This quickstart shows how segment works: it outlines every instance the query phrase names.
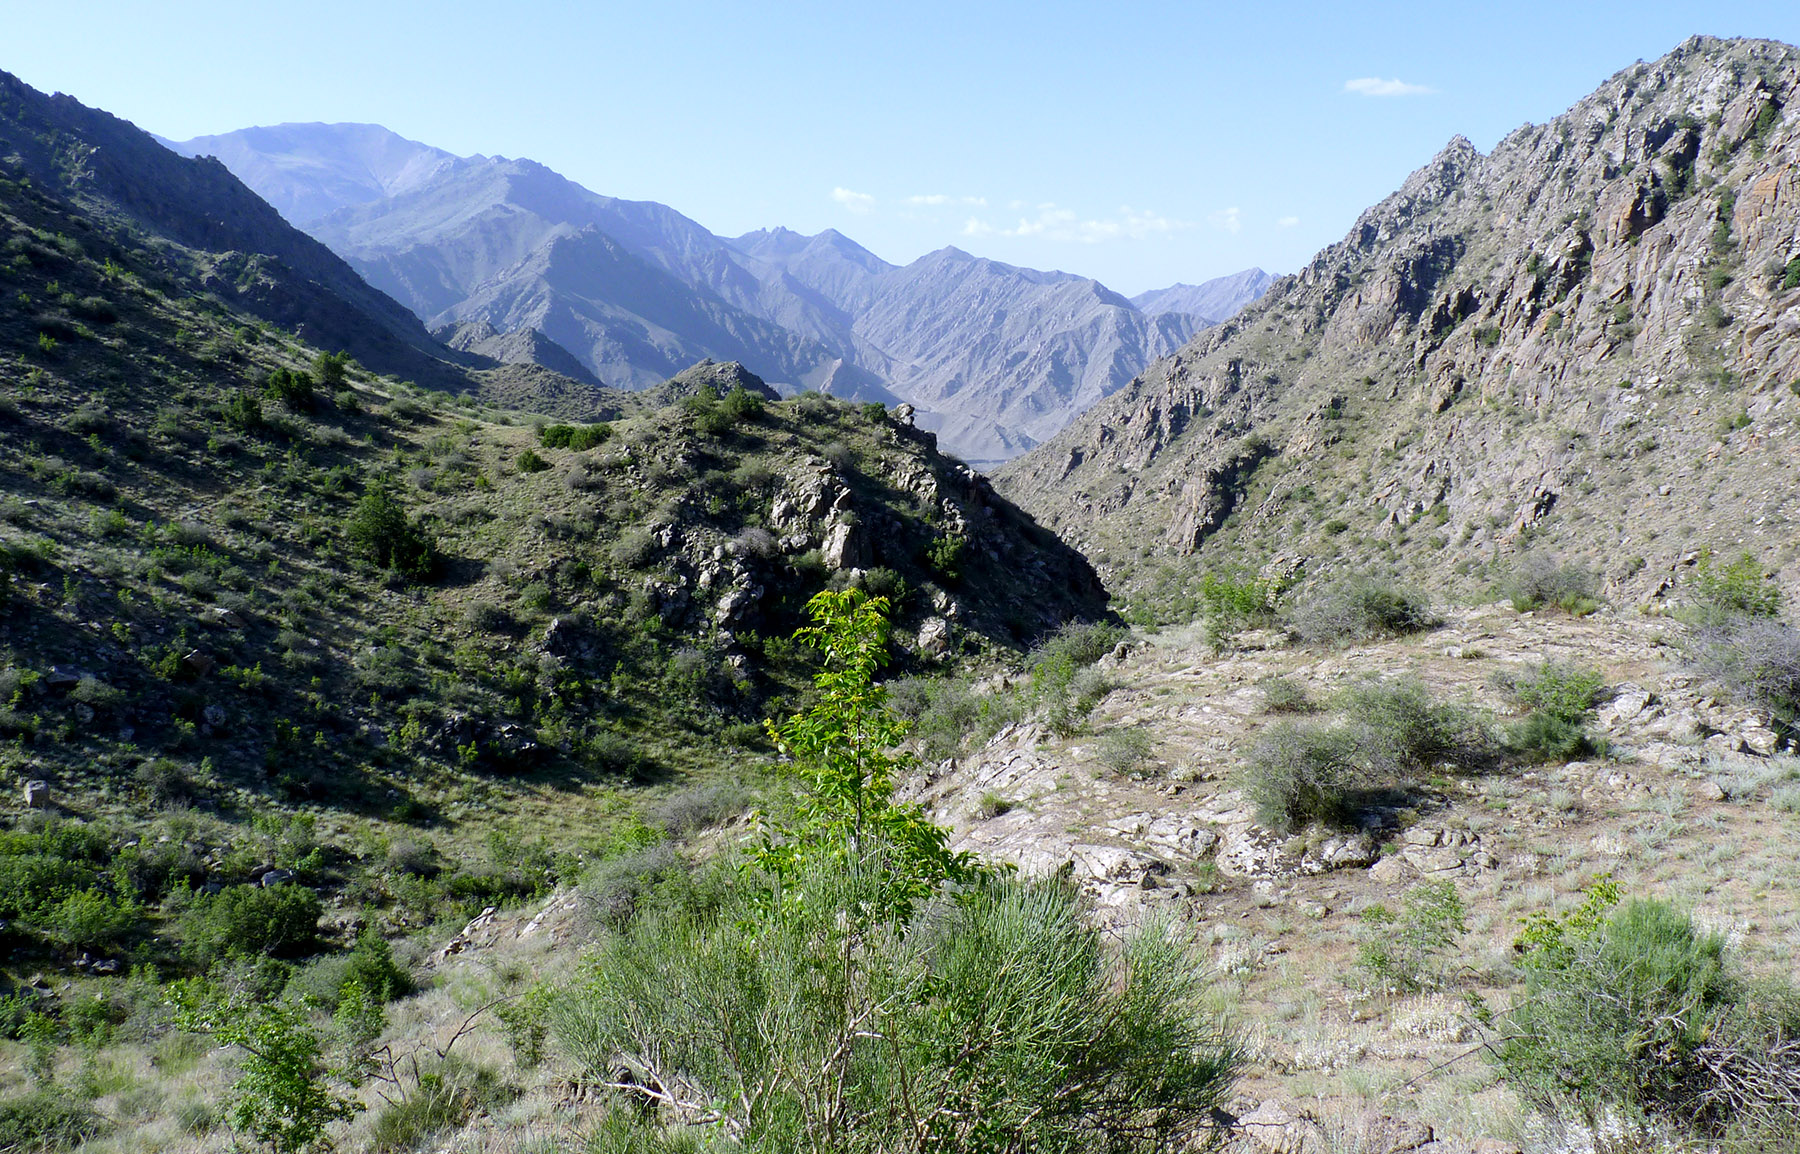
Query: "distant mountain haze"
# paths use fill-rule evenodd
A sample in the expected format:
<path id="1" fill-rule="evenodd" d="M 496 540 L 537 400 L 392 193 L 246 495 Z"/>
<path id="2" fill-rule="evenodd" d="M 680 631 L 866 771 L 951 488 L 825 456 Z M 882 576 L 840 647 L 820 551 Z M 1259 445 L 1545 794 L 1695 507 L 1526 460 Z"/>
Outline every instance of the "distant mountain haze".
<path id="1" fill-rule="evenodd" d="M 371 125 L 289 124 L 172 144 L 179 152 L 211 154 L 434 329 L 485 325 L 494 332 L 458 345 L 510 360 L 552 341 L 608 386 L 642 389 L 667 379 L 701 358 L 741 362 L 783 393 L 813 388 L 856 399 L 911 402 L 946 448 L 981 466 L 1001 463 L 1056 434 L 1074 417 L 1260 294 L 1271 279 L 1260 270 L 1144 294 L 1144 308 L 1087 277 L 1019 268 L 946 248 L 902 267 L 890 264 L 832 229 L 810 237 L 781 227 L 725 240 L 666 205 L 603 197 L 530 160 L 454 156 Z M 497 337 L 526 330 L 539 336 L 502 345 Z"/>
<path id="2" fill-rule="evenodd" d="M 1275 278 L 1258 267 L 1229 276 L 1210 280 L 1198 285 L 1177 284 L 1164 289 L 1146 292 L 1131 298 L 1133 304 L 1146 314 L 1153 315 L 1175 312 L 1202 318 L 1208 323 L 1218 323 L 1229 318 L 1264 294 Z"/>

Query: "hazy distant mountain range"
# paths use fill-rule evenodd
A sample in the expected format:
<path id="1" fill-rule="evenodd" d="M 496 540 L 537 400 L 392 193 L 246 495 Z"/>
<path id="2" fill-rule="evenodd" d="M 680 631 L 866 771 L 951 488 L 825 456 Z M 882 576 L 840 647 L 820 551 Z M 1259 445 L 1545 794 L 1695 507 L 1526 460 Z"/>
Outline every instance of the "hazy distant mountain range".
<path id="1" fill-rule="evenodd" d="M 1017 268 L 947 247 L 902 267 L 891 265 L 832 229 L 810 237 L 779 228 L 723 239 L 666 205 L 603 197 L 530 160 L 455 156 L 372 125 L 291 124 L 169 143 L 178 153 L 216 156 L 251 188 L 436 330 L 458 327 L 458 347 L 571 370 L 548 346 L 561 346 L 594 381 L 634 389 L 657 384 L 704 357 L 742 362 L 779 389 L 818 388 L 841 396 L 911 402 L 947 448 L 979 464 L 1002 462 L 1048 438 L 1089 406 L 1123 386 L 1148 364 L 1258 297 L 1271 278 L 1255 269 L 1197 286 L 1177 285 L 1130 301 L 1087 277 Z"/>

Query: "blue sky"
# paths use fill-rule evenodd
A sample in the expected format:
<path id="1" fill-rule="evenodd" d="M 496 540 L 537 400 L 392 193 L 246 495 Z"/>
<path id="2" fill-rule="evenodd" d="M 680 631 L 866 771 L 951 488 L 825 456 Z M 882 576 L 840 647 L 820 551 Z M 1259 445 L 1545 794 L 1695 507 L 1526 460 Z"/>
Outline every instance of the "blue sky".
<path id="1" fill-rule="evenodd" d="M 778 224 L 809 232 L 833 226 L 896 263 L 949 244 L 1012 263 L 1087 273 L 1126 293 L 1258 266 L 1293 271 L 1459 132 L 1485 151 L 1517 125 L 1550 119 L 1622 67 L 1661 55 L 1692 33 L 1800 41 L 1800 3 L 1250 3 L 830 3 L 749 4 L 710 0 L 512 5 L 489 3 L 97 3 L 0 0 L 0 66 L 40 89 L 64 91 L 174 139 L 284 121 L 370 121 L 454 152 L 533 157 L 601 193 L 666 202 L 722 235 Z"/>

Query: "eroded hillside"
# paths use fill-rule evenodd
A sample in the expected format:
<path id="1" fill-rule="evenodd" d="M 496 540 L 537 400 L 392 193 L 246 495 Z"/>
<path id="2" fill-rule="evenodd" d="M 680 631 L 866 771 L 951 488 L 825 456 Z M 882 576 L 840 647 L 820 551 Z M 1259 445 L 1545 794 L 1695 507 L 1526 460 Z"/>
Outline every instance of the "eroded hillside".
<path id="1" fill-rule="evenodd" d="M 1199 571 L 1228 563 L 1313 573 L 1373 566 L 1419 575 L 1447 588 L 1482 589 L 1498 561 L 1532 541 L 1591 561 L 1619 600 L 1653 600 L 1697 549 L 1749 550 L 1795 588 L 1793 446 L 1800 409 L 1800 165 L 1800 54 L 1779 43 L 1694 38 L 1661 60 L 1628 68 L 1556 120 L 1515 130 L 1484 157 L 1460 137 L 1298 274 L 1278 280 L 1261 302 L 1195 341 L 997 476 L 1002 491 L 1083 546 L 1148 615 Z"/>

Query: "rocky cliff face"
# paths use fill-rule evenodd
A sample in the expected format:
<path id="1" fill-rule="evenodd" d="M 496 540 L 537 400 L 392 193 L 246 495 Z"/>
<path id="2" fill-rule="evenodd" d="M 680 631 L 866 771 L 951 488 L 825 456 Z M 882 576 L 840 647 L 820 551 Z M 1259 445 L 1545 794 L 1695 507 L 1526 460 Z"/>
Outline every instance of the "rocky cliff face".
<path id="1" fill-rule="evenodd" d="M 1296 275 L 1277 280 L 1263 300 L 1166 359 L 999 476 L 998 487 L 1046 522 L 1084 542 L 1105 571 L 1142 591 L 1218 563 L 1390 568 L 1462 586 L 1486 582 L 1528 547 L 1582 557 L 1605 573 L 1613 597 L 1654 598 L 1698 549 L 1749 550 L 1795 583 L 1793 519 L 1800 511 L 1792 464 L 1800 401 L 1800 52 L 1779 43 L 1693 38 L 1656 63 L 1633 65 L 1551 123 L 1519 128 L 1485 156 L 1459 137 Z"/>

